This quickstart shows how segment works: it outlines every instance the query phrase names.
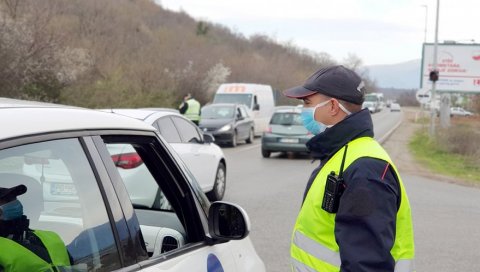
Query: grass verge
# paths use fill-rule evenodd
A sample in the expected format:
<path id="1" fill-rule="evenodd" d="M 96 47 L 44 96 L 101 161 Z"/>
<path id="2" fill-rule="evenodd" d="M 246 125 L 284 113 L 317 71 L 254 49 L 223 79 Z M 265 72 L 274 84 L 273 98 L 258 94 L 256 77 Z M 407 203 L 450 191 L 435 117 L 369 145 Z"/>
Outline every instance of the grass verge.
<path id="1" fill-rule="evenodd" d="M 432 171 L 439 174 L 446 175 L 475 183 L 480 183 L 480 166 L 471 159 L 471 157 L 451 153 L 441 149 L 439 144 L 435 140 L 431 139 L 426 131 L 420 128 L 413 136 L 409 143 L 409 149 L 419 163 L 423 164 Z"/>

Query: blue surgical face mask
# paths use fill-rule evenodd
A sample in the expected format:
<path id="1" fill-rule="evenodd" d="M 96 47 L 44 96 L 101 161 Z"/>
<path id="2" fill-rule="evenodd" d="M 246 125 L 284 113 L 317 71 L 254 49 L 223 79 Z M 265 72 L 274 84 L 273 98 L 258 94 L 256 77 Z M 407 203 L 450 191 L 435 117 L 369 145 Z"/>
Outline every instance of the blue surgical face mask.
<path id="1" fill-rule="evenodd" d="M 330 100 L 322 102 L 314 107 L 308 108 L 303 108 L 301 113 L 301 117 L 304 127 L 313 134 L 317 135 L 323 132 L 327 127 L 327 126 L 315 120 L 314 116 L 317 108 L 322 107 L 328 104 Z"/>
<path id="2" fill-rule="evenodd" d="M 23 214 L 23 207 L 21 203 L 17 198 L 16 200 L 0 205 L 0 220 L 4 220 L 6 221 L 15 219 L 20 218 Z"/>

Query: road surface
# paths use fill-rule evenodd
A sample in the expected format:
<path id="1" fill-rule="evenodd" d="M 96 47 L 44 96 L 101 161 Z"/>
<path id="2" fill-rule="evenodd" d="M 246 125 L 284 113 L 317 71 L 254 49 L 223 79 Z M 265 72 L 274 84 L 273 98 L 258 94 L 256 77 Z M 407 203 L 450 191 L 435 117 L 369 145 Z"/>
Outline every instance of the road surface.
<path id="1" fill-rule="evenodd" d="M 258 253 L 265 263 L 268 271 L 289 271 L 289 250 L 291 233 L 300 205 L 305 186 L 312 170 L 318 165 L 318 161 L 312 163 L 308 156 L 293 156 L 275 153 L 268 159 L 262 158 L 260 148 L 260 139 L 256 139 L 253 144 L 242 144 L 235 148 L 224 148 L 228 166 L 226 194 L 224 200 L 240 204 L 248 213 L 252 223 L 251 238 Z M 480 233 L 477 229 L 480 222 L 480 190 L 453 184 L 439 182 L 411 175 L 402 175 L 412 206 L 417 253 L 416 264 L 417 271 L 480 271 L 480 251 L 476 248 L 480 241 Z M 402 113 L 393 113 L 385 110 L 373 115 L 376 139 L 382 139 L 398 125 L 402 118 Z"/>

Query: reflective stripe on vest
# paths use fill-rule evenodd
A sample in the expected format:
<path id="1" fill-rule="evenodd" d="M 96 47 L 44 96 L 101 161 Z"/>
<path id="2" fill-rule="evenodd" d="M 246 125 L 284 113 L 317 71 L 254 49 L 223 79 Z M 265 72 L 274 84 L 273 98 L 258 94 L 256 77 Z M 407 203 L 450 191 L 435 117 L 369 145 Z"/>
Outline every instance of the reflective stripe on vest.
<path id="1" fill-rule="evenodd" d="M 4 272 L 17 271 L 54 271 L 59 269 L 53 269 L 54 266 L 69 266 L 70 263 L 67 251 L 62 241 L 58 235 L 52 232 L 46 231 L 34 231 L 35 234 L 44 244 L 52 261 L 52 264 L 46 262 L 41 258 L 20 244 L 7 238 L 0 237 L 0 247 L 2 251 L 0 255 L 0 266 L 4 268 Z M 61 247 L 63 244 L 63 250 Z"/>
<path id="2" fill-rule="evenodd" d="M 340 254 L 327 248 L 304 235 L 297 231 L 294 234 L 293 242 L 296 246 L 305 250 L 308 254 L 333 266 L 340 267 L 341 263 Z M 414 272 L 414 264 L 413 260 L 406 260 L 398 260 L 395 265 L 395 269 L 394 272 Z M 302 263 L 292 258 L 292 264 L 295 269 L 294 271 L 315 271 L 314 269 L 309 267 Z"/>
<path id="3" fill-rule="evenodd" d="M 342 160 L 344 148 L 341 148 L 325 164 L 315 178 L 299 213 L 292 236 L 291 253 L 293 268 L 299 271 L 309 271 L 302 268 L 306 266 L 316 271 L 339 271 L 341 264 L 338 245 L 335 239 L 335 214 L 326 213 L 321 207 L 327 175 L 333 170 L 338 174 Z M 364 157 L 376 158 L 388 162 L 397 175 L 400 188 L 401 201 L 396 220 L 396 232 L 394 244 L 390 252 L 396 262 L 395 271 L 402 272 L 414 271 L 413 260 L 414 256 L 413 229 L 409 202 L 402 181 L 388 155 L 380 145 L 373 139 L 368 136 L 350 141 L 345 162 L 345 170 L 353 162 L 359 158 Z"/>
<path id="4" fill-rule="evenodd" d="M 187 118 L 193 121 L 199 121 L 200 119 L 200 103 L 194 99 L 190 99 L 185 102 L 189 105 L 188 106 L 187 110 L 184 114 Z"/>

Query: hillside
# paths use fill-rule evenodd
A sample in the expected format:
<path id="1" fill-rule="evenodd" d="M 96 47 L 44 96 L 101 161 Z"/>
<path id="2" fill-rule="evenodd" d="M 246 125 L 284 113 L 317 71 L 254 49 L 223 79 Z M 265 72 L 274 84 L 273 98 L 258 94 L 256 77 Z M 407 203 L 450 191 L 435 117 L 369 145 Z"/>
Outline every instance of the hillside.
<path id="1" fill-rule="evenodd" d="M 261 35 L 246 37 L 220 25 L 195 20 L 187 14 L 169 11 L 149 0 L 10 0 L 0 2 L 0 96 L 34 99 L 90 107 L 107 107 L 176 106 L 182 95 L 190 91 L 203 103 L 209 100 L 217 85 L 224 82 L 252 82 L 271 85 L 278 91 L 298 84 L 319 67 L 336 62 L 326 53 L 315 53 L 287 44 L 278 44 L 273 39 Z"/>
<path id="2" fill-rule="evenodd" d="M 378 86 L 382 88 L 410 89 L 418 89 L 420 84 L 420 79 L 421 59 L 416 59 L 418 60 L 413 60 L 396 64 L 388 65 L 377 65 L 367 66 L 366 69 L 368 69 L 370 77 L 375 80 Z"/>

